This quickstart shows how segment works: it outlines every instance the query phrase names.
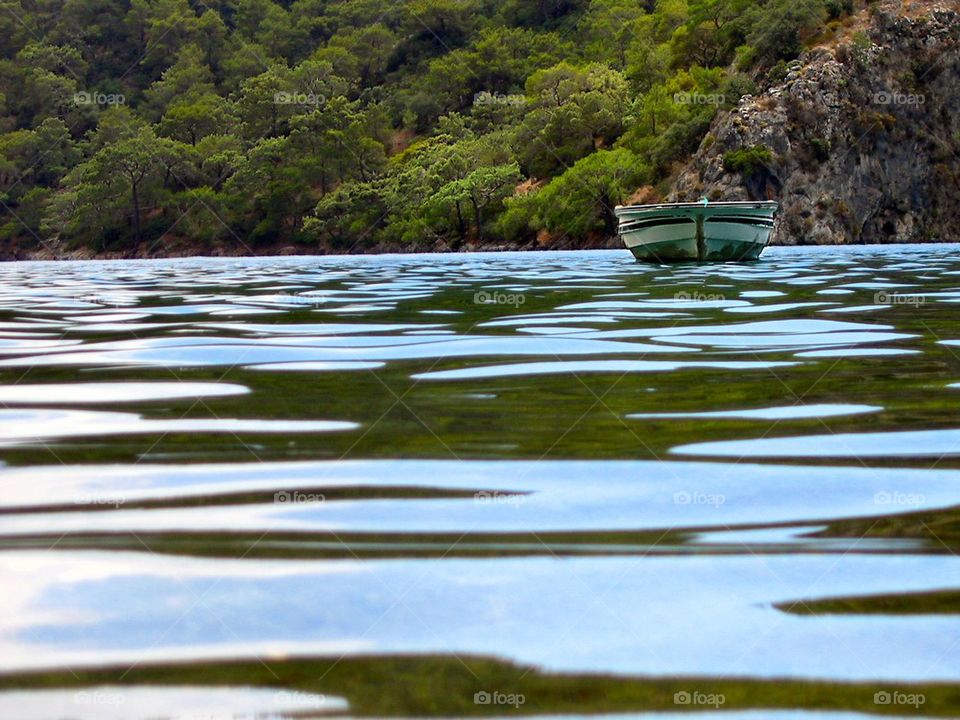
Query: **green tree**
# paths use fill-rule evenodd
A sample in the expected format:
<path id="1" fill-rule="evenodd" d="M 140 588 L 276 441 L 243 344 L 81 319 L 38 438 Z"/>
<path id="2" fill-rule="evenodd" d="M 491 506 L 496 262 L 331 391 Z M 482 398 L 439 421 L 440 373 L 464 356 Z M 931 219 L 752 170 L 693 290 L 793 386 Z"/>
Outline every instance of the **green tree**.
<path id="1" fill-rule="evenodd" d="M 253 140 L 264 137 L 276 137 L 286 130 L 286 120 L 296 111 L 292 100 L 296 92 L 292 74 L 286 65 L 275 64 L 268 69 L 243 81 L 238 102 L 238 108 L 244 137 Z"/>
<path id="2" fill-rule="evenodd" d="M 396 34 L 380 23 L 371 26 L 340 31 L 329 40 L 328 49 L 342 51 L 345 56 L 352 59 L 353 72 L 350 77 L 358 82 L 361 87 L 366 87 L 383 81 L 386 70 L 399 42 Z"/>
<path id="3" fill-rule="evenodd" d="M 397 203 L 396 188 L 386 178 L 366 183 L 347 183 L 319 201 L 312 216 L 305 221 L 304 231 L 307 236 L 327 243 L 334 247 L 345 249 L 372 244 L 393 221 Z"/>
<path id="4" fill-rule="evenodd" d="M 601 145 L 610 143 L 621 134 L 628 98 L 627 83 L 619 72 L 598 64 L 594 64 L 579 68 L 564 62 L 548 69 L 535 72 L 527 81 L 526 91 L 532 107 L 517 131 L 514 144 L 521 167 L 527 172 L 537 177 L 551 175 L 563 170 Z"/>
<path id="5" fill-rule="evenodd" d="M 267 48 L 272 48 L 275 53 L 288 61 L 294 61 L 308 54 L 311 29 L 309 23 L 300 23 L 283 5 L 266 0 L 245 0 L 237 5 L 236 21 L 238 35 L 245 41 Z"/>
<path id="6" fill-rule="evenodd" d="M 754 10 L 753 28 L 747 37 L 747 42 L 757 50 L 759 60 L 770 66 L 779 60 L 794 59 L 802 51 L 802 37 L 824 22 L 826 15 L 826 8 L 821 0 L 772 0 L 767 5 Z"/>
<path id="7" fill-rule="evenodd" d="M 504 165 L 481 167 L 474 170 L 461 179 L 456 180 L 445 185 L 440 189 L 431 201 L 438 206 L 460 205 L 467 202 L 472 209 L 474 226 L 478 240 L 484 240 L 484 216 L 491 206 L 502 203 L 503 199 L 511 194 L 521 178 L 519 167 L 515 162 Z"/>
<path id="8" fill-rule="evenodd" d="M 0 179 L 6 198 L 5 202 L 15 202 L 22 196 L 38 185 L 51 188 L 57 187 L 65 174 L 79 159 L 79 151 L 65 124 L 59 118 L 46 118 L 35 130 L 20 130 L 0 136 Z"/>
<path id="9" fill-rule="evenodd" d="M 211 93 L 173 103 L 167 109 L 160 122 L 160 129 L 163 134 L 195 146 L 199 140 L 209 135 L 225 133 L 230 127 L 233 119 L 230 104 L 217 95 Z"/>
<path id="10" fill-rule="evenodd" d="M 593 59 L 603 61 L 622 71 L 626 69 L 628 50 L 643 30 L 644 26 L 640 19 L 647 17 L 642 5 L 634 0 L 592 0 L 586 13 L 579 23 L 579 28 L 587 42 L 587 53 Z"/>
<path id="11" fill-rule="evenodd" d="M 196 45 L 201 50 L 203 63 L 214 71 L 214 75 L 219 75 L 222 70 L 228 42 L 229 29 L 220 14 L 210 9 L 205 9 L 198 19 Z"/>
<path id="12" fill-rule="evenodd" d="M 616 221 L 613 210 L 616 205 L 622 204 L 633 189 L 649 178 L 649 171 L 639 159 L 627 149 L 620 148 L 611 151 L 602 150 L 582 159 L 560 176 L 554 179 L 535 196 L 536 210 L 535 224 L 552 232 L 561 232 L 574 236 L 584 236 L 592 232 L 616 233 Z"/>
<path id="13" fill-rule="evenodd" d="M 511 93 L 521 91 L 526 80 L 533 72 L 553 66 L 565 59 L 575 56 L 574 47 L 568 38 L 552 32 L 539 32 L 524 28 L 490 27 L 481 30 L 469 51 L 468 63 L 476 76 L 481 89 L 491 92 Z"/>
<path id="14" fill-rule="evenodd" d="M 754 5 L 749 0 L 690 0 L 690 17 L 687 23 L 676 29 L 671 40 L 675 67 L 683 67 L 692 64 L 708 67 L 730 64 L 734 51 L 743 42 L 746 22 L 742 21 Z"/>
<path id="15" fill-rule="evenodd" d="M 407 49 L 408 53 L 415 48 L 417 52 L 433 53 L 441 53 L 461 46 L 475 24 L 479 9 L 475 0 L 410 0 L 403 4 L 402 28 L 409 39 Z"/>
<path id="16" fill-rule="evenodd" d="M 198 35 L 199 24 L 197 15 L 186 0 L 131 0 L 130 26 L 137 40 L 136 46 L 139 64 L 153 72 L 168 66 L 181 48 L 191 44 Z"/>
<path id="17" fill-rule="evenodd" d="M 145 93 L 146 100 L 144 109 L 149 118 L 154 121 L 159 120 L 172 104 L 192 101 L 190 100 L 215 94 L 213 73 L 203 60 L 203 54 L 199 47 L 191 45 L 181 49 L 176 60 Z"/>
<path id="18" fill-rule="evenodd" d="M 235 173 L 246 161 L 243 144 L 240 139 L 232 135 L 207 135 L 198 141 L 193 151 L 194 171 L 201 184 L 210 187 L 215 191 L 220 191 L 225 181 Z"/>
<path id="19" fill-rule="evenodd" d="M 142 240 L 142 218 L 144 207 L 154 205 L 162 189 L 162 184 L 170 166 L 176 159 L 176 146 L 168 140 L 158 138 L 150 127 L 142 127 L 135 133 L 103 146 L 88 160 L 79 165 L 67 176 L 68 192 L 59 197 L 49 224 L 71 232 L 78 232 L 84 223 L 89 223 L 91 228 L 103 231 L 111 228 L 119 208 L 125 208 L 129 220 L 134 246 Z"/>

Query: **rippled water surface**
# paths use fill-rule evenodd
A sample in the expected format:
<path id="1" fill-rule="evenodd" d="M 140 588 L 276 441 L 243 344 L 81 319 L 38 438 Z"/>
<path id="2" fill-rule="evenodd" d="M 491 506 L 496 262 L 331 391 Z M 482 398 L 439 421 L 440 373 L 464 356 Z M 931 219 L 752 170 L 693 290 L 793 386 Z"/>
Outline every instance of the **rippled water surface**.
<path id="1" fill-rule="evenodd" d="M 729 717 L 862 717 L 877 711 L 909 716 L 960 713 L 960 343 L 960 246 L 941 245 L 843 249 L 770 249 L 757 264 L 662 267 L 635 264 L 626 252 L 34 263 L 0 265 L 0 714 L 4 717 L 297 717 L 336 714 L 577 714 L 733 710 Z"/>

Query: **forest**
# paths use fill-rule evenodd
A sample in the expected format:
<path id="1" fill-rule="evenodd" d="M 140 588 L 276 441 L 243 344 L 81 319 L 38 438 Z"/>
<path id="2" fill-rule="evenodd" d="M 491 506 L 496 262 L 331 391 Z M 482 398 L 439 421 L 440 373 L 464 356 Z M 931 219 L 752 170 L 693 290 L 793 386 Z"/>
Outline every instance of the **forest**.
<path id="1" fill-rule="evenodd" d="M 789 60 L 848 21 L 855 7 L 848 0 L 380 0 L 0 0 L 0 244 L 154 255 L 170 251 L 204 254 L 231 247 L 258 254 L 283 245 L 309 252 L 362 252 L 410 248 L 459 249 L 469 245 L 585 245 L 614 233 L 613 207 L 632 198 L 661 196 L 677 166 L 706 140 L 713 116 L 787 71 Z M 764 153 L 760 148 L 729 161 L 735 169 Z"/>

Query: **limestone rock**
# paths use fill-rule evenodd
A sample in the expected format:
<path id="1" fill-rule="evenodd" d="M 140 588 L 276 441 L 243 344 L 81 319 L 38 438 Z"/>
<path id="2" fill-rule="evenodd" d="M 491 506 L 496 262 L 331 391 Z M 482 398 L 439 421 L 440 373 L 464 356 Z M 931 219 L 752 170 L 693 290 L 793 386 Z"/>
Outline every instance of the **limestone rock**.
<path id="1" fill-rule="evenodd" d="M 713 200 L 780 200 L 781 206 L 774 242 L 782 244 L 866 243 L 956 240 L 960 209 L 960 13 L 953 9 L 932 8 L 925 15 L 908 17 L 890 5 L 874 11 L 865 34 L 869 42 L 848 40 L 832 48 L 814 48 L 789 67 L 784 79 L 755 96 L 744 96 L 734 110 L 718 116 L 696 154 L 676 178 L 668 201 L 693 201 L 704 195 Z M 755 147 L 767 148 L 771 159 L 744 173 L 725 170 L 725 154 Z"/>

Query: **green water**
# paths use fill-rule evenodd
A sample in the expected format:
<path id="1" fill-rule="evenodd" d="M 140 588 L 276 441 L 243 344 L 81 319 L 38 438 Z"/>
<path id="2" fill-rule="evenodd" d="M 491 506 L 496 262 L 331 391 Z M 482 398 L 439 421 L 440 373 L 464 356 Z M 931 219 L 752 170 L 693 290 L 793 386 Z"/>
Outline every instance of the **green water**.
<path id="1" fill-rule="evenodd" d="M 17 718 L 382 716 L 705 712 L 758 710 L 757 717 L 949 716 L 958 710 L 960 547 L 960 262 L 955 245 L 769 250 L 758 264 L 656 267 L 635 264 L 626 252 L 606 252 L 8 264 L 0 268 L 0 570 L 6 589 L 0 605 L 0 716 Z"/>

